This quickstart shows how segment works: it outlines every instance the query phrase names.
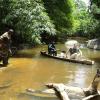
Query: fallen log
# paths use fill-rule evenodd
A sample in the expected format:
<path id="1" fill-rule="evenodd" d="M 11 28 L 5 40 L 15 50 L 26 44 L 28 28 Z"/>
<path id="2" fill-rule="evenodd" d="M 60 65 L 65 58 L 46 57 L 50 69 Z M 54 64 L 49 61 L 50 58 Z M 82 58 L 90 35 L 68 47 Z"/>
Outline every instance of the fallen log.
<path id="1" fill-rule="evenodd" d="M 55 95 L 60 99 L 58 100 L 71 100 L 69 97 L 69 93 L 70 92 L 66 91 L 66 89 L 64 84 L 60 84 L 52 83 L 53 84 L 50 83 L 49 85 L 45 85 L 49 88 L 51 88 L 55 91 Z M 84 100 L 100 100 L 100 94 L 96 93 L 98 94 L 91 95 L 90 93 L 90 95 L 85 97 L 85 96 L 81 99 Z M 69 88 L 70 88 L 70 87 L 69 86 Z M 76 90 L 77 92 L 77 89 Z"/>
<path id="2" fill-rule="evenodd" d="M 98 100 L 100 100 L 100 95 L 98 90 L 97 90 L 100 80 L 100 72 L 98 69 L 97 72 L 91 84 L 88 88 L 83 89 L 78 87 L 73 87 L 67 86 L 63 84 L 59 83 L 61 84 L 53 83 L 46 84 L 47 87 L 54 90 L 57 97 L 61 100 L 70 100 L 69 95 L 68 97 L 68 93 L 73 91 L 82 95 L 83 95 L 84 98 L 81 100 L 95 100 L 94 98 L 97 98 L 97 96 L 99 96 L 98 99 L 95 99 Z"/>
<path id="3" fill-rule="evenodd" d="M 56 95 L 59 99 L 60 100 L 72 100 L 70 99 L 74 100 L 72 99 L 83 100 L 100 100 L 100 92 L 98 90 L 98 86 L 100 82 L 100 72 L 98 69 L 96 74 L 97 75 L 95 75 L 93 80 L 92 82 L 88 88 L 81 88 L 79 87 L 67 86 L 61 83 L 50 83 L 46 84 L 46 88 L 47 87 L 50 89 L 42 90 L 27 89 L 26 90 L 27 92 L 33 94 L 43 94 L 44 98 L 46 96 L 54 97 Z"/>

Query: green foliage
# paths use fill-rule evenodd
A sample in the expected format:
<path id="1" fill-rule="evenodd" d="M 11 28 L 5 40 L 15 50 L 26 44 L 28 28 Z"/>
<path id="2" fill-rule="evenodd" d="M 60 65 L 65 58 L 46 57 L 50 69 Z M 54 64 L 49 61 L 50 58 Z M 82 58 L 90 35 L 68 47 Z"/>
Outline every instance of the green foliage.
<path id="1" fill-rule="evenodd" d="M 64 34 L 68 34 L 70 32 L 68 32 L 73 26 L 73 18 L 72 14 L 73 10 L 73 0 L 43 0 L 44 2 L 45 7 L 48 13 L 48 14 L 53 21 L 57 30 L 58 35 L 62 35 L 64 32 Z"/>
<path id="2" fill-rule="evenodd" d="M 75 35 L 81 36 L 85 36 L 91 38 L 96 37 L 96 34 L 93 34 L 97 31 L 95 30 L 96 26 L 98 26 L 98 23 L 88 11 L 89 11 L 86 5 L 83 1 L 79 0 L 76 0 L 75 5 L 76 3 L 76 8 L 74 12 L 73 11 L 75 21 L 73 29 L 75 31 L 73 32 L 77 34 Z"/>
<path id="3" fill-rule="evenodd" d="M 91 0 L 91 4 L 90 9 L 91 13 L 94 15 L 95 19 L 100 20 L 100 0 Z"/>
<path id="4" fill-rule="evenodd" d="M 86 26 L 88 25 L 86 25 L 87 21 L 86 19 L 88 19 L 88 15 L 86 10 L 87 8 L 84 2 L 80 0 L 75 0 L 75 8 L 73 12 L 74 20 L 74 24 L 73 31 L 74 33 L 83 34 L 85 27 Z"/>
<path id="5" fill-rule="evenodd" d="M 97 38 L 99 38 L 100 36 L 100 0 L 91 0 L 91 5 L 90 9 L 91 13 L 93 16 L 95 20 L 94 23 L 95 23 L 94 30 L 91 34 L 91 36 L 93 36 Z"/>
<path id="6" fill-rule="evenodd" d="M 40 42 L 41 38 L 39 34 L 33 34 L 32 37 L 32 43 L 33 41 L 34 45 L 41 44 L 41 40 Z"/>
<path id="7" fill-rule="evenodd" d="M 0 0 L 0 32 L 5 31 L 3 30 L 7 27 L 10 27 L 14 29 L 16 33 L 15 36 L 16 36 L 14 41 L 25 43 L 28 43 L 41 44 L 41 41 L 44 42 L 43 40 L 47 41 L 52 40 L 57 37 L 52 37 L 52 35 L 55 35 L 63 40 L 63 38 L 65 38 L 74 34 L 76 35 L 93 37 L 98 37 L 100 32 L 100 0 L 92 0 L 90 12 L 89 11 L 86 5 L 83 1 L 79 0 Z M 93 16 L 94 14 L 94 18 Z"/>
<path id="8" fill-rule="evenodd" d="M 5 18 L 7 15 L 7 13 L 8 15 L 11 10 L 10 6 L 9 8 L 11 1 L 9 0 L 0 0 L 0 32 L 4 31 L 3 30 L 4 27 L 5 29 L 5 23 L 3 22 Z"/>
<path id="9" fill-rule="evenodd" d="M 40 0 L 9 0 L 11 1 L 9 6 L 11 10 L 9 11 L 11 12 L 7 13 L 4 19 L 2 19 L 4 24 L 6 24 L 10 26 L 14 26 L 13 27 L 17 33 L 17 35 L 21 38 L 23 42 L 32 42 L 33 40 L 33 36 L 34 38 L 34 42 L 37 42 L 37 36 L 36 36 L 36 40 L 34 36 L 35 35 L 39 34 L 37 35 L 39 35 L 45 31 L 49 34 L 55 35 L 56 31 L 54 27 L 53 23 L 48 16 L 48 14 L 47 14 L 43 5 L 43 2 Z M 4 2 L 3 0 L 2 2 Z M 39 37 L 38 39 L 40 39 Z"/>

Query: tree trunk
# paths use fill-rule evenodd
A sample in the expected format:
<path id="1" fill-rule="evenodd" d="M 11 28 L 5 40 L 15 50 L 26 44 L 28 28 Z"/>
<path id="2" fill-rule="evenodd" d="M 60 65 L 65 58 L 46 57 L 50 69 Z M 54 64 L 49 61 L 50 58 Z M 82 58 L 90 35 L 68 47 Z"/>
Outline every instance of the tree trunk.
<path id="1" fill-rule="evenodd" d="M 100 71 L 98 70 L 97 69 L 97 73 L 94 78 L 90 86 L 89 87 L 89 88 L 84 89 L 76 87 L 64 86 L 66 85 L 62 84 L 50 83 L 45 85 L 49 88 L 52 88 L 55 92 L 56 96 L 61 100 L 70 100 L 70 98 L 68 96 L 67 92 L 72 91 L 81 93 L 78 95 L 82 94 L 84 97 L 85 98 L 81 100 L 93 100 L 95 99 L 93 98 L 98 98 L 94 100 L 99 100 L 100 100 L 100 96 L 97 89 L 100 81 Z"/>

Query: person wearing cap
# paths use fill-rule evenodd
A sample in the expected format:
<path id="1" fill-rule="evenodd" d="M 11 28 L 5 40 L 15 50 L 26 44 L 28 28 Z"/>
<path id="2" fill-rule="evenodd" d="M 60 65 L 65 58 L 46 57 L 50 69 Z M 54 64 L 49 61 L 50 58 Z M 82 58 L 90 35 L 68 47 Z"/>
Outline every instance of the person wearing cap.
<path id="1" fill-rule="evenodd" d="M 11 53 L 12 53 L 11 50 L 11 35 L 12 35 L 14 31 L 11 29 L 9 29 L 9 30 L 0 36 L 0 57 L 3 61 L 3 64 L 6 65 L 8 64 L 8 59 Z"/>
<path id="2" fill-rule="evenodd" d="M 75 43 L 72 48 L 69 48 L 66 54 L 67 58 L 73 59 L 80 60 L 82 56 L 82 52 Z M 68 54 L 69 52 L 69 56 L 68 58 Z"/>

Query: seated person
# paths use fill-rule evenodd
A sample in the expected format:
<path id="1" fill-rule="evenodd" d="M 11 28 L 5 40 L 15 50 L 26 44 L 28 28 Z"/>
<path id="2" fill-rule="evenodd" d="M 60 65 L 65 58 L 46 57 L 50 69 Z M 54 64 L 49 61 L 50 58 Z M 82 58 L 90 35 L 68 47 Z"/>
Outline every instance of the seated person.
<path id="1" fill-rule="evenodd" d="M 50 43 L 48 46 L 48 54 L 55 56 L 57 55 L 56 47 L 55 47 L 54 43 Z"/>
<path id="2" fill-rule="evenodd" d="M 61 51 L 60 56 L 61 58 L 65 58 L 66 56 L 66 52 L 65 51 Z"/>
<path id="3" fill-rule="evenodd" d="M 66 55 L 68 55 L 69 52 L 69 57 L 67 58 L 71 59 L 75 59 L 80 60 L 82 56 L 82 52 L 81 51 L 78 47 L 77 44 L 73 44 L 75 45 L 67 51 Z"/>

